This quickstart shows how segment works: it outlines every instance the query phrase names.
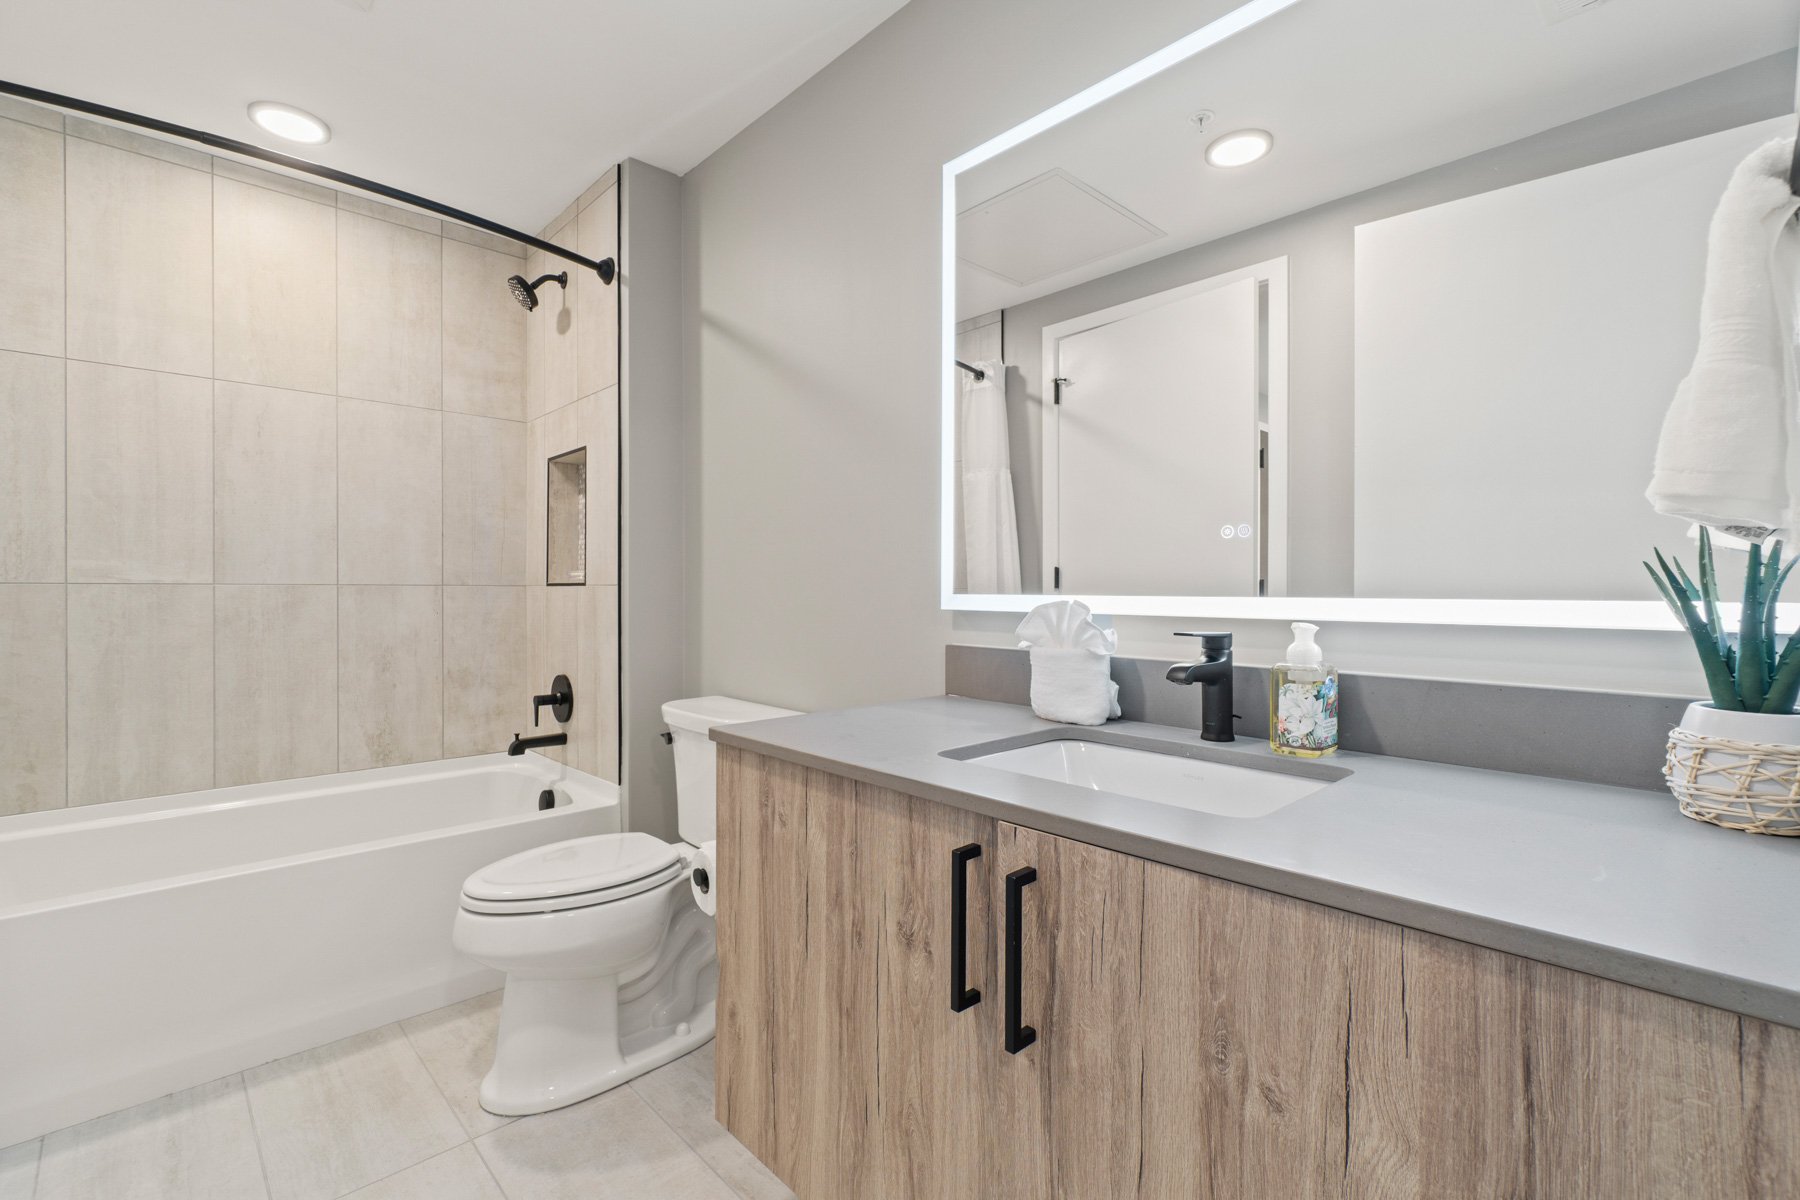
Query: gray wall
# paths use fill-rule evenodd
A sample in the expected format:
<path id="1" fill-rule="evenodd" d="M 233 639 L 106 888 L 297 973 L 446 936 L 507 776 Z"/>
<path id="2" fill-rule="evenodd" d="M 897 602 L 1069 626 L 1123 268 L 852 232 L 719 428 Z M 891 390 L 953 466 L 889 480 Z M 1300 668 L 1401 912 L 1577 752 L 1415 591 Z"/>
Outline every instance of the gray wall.
<path id="1" fill-rule="evenodd" d="M 1042 329 L 1047 325 L 1280 256 L 1290 259 L 1290 486 L 1291 594 L 1344 597 L 1353 594 L 1354 238 L 1355 226 L 1793 112 L 1796 55 L 1787 52 L 1217 241 L 1200 245 L 1013 307 L 1004 312 L 1009 414 L 1013 427 L 1015 492 L 1019 501 L 1020 541 L 1038 558 L 1043 512 L 1041 449 L 1043 404 Z"/>
<path id="2" fill-rule="evenodd" d="M 683 179 L 683 301 L 690 685 L 809 710 L 942 691 L 941 647 L 949 641 L 1007 644 L 1017 614 L 948 614 L 939 610 L 939 193 L 942 163 L 1228 10 L 1228 0 L 1100 6 L 1073 0 L 915 0 Z M 1373 626 L 1328 629 L 1332 657 L 1347 670 L 1684 692 L 1698 685 L 1689 651 L 1675 634 Z M 1269 662 L 1289 640 L 1285 624 L 1231 621 L 1244 662 Z M 1118 623 L 1125 652 L 1167 656 L 1170 632 L 1188 623 L 1143 617 Z"/>

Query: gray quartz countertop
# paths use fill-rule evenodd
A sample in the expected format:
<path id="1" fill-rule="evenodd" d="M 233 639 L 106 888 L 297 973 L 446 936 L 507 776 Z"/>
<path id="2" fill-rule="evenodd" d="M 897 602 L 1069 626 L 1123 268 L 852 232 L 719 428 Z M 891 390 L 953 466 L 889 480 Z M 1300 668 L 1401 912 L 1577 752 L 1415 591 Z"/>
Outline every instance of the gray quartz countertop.
<path id="1" fill-rule="evenodd" d="M 1124 721 L 1086 731 L 1039 720 L 1025 707 L 953 697 L 940 697 L 715 728 L 715 741 L 963 808 L 1029 828 L 1800 1028 L 1800 839 L 1759 837 L 1683 818 L 1668 794 L 1345 752 L 1326 760 L 1349 776 L 1268 816 L 1247 819 L 1206 814 L 1018 774 L 945 756 L 945 752 L 992 742 L 1026 743 L 1069 734 L 1125 744 L 1147 737 L 1200 757 L 1249 764 L 1275 757 L 1262 742 L 1204 743 L 1194 731 Z"/>

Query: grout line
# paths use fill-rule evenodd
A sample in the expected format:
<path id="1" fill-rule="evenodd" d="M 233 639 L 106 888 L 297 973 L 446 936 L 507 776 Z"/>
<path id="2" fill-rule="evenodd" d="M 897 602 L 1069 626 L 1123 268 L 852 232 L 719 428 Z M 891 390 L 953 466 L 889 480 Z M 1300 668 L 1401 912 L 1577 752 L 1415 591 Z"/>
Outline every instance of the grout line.
<path id="1" fill-rule="evenodd" d="M 682 1058 L 678 1058 L 635 1078 L 626 1086 L 646 1109 L 674 1135 L 678 1142 L 687 1148 L 692 1157 L 717 1178 L 730 1194 L 741 1197 L 743 1193 L 731 1184 L 691 1141 L 684 1136 L 653 1103 L 636 1088 L 637 1080 L 676 1065 Z"/>
<path id="2" fill-rule="evenodd" d="M 274 1193 L 269 1180 L 268 1168 L 260 1131 L 250 1098 L 248 1081 L 244 1072 L 238 1072 L 237 1077 L 251 1127 L 252 1141 L 256 1151 L 264 1185 L 265 1196 L 273 1198 Z"/>

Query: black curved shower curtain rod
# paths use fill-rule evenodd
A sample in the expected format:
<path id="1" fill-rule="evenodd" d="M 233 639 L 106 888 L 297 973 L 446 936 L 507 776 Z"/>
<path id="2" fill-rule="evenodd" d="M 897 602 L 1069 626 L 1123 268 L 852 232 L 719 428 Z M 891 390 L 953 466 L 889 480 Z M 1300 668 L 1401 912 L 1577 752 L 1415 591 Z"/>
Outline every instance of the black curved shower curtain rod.
<path id="1" fill-rule="evenodd" d="M 373 194 L 486 231 L 593 270 L 605 284 L 612 284 L 617 272 L 614 258 L 591 259 L 532 235 L 436 201 L 356 175 L 231 138 L 0 79 L 0 92 L 30 101 L 168 135 L 234 154 L 287 168 Z"/>

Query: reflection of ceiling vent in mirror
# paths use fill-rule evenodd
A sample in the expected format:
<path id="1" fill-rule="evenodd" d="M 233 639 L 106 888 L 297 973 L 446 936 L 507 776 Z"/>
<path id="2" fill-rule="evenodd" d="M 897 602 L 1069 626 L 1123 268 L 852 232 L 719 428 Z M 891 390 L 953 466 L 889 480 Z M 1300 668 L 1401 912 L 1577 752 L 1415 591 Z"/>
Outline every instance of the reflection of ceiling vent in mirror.
<path id="1" fill-rule="evenodd" d="M 1030 284 L 1165 236 L 1162 230 L 1060 169 L 1054 169 L 960 212 L 957 224 L 957 254 L 960 260 L 1016 285 Z"/>
<path id="2" fill-rule="evenodd" d="M 1572 18 L 1601 5 L 1606 0 L 1537 0 L 1547 22 L 1553 24 Z"/>

